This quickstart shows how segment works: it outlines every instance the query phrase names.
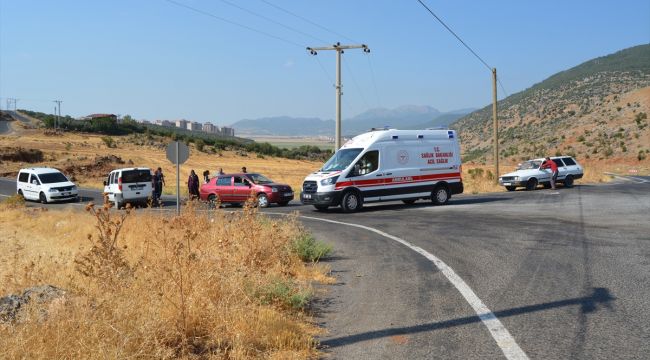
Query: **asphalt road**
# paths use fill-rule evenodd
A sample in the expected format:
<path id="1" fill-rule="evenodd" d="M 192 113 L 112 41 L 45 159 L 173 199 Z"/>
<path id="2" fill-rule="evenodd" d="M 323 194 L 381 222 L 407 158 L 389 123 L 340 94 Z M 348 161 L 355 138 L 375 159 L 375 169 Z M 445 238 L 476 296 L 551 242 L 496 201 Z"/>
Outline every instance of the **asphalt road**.
<path id="1" fill-rule="evenodd" d="M 321 338 L 324 350 L 334 359 L 394 359 L 457 358 L 470 359 L 503 358 L 510 341 L 494 340 L 495 329 L 487 330 L 485 313 L 477 315 L 476 304 L 470 304 L 444 271 L 422 254 L 432 254 L 446 264 L 501 324 L 521 350 L 524 358 L 557 359 L 647 359 L 650 349 L 650 177 L 625 177 L 606 185 L 579 185 L 572 189 L 525 191 L 475 196 L 455 196 L 447 206 L 432 206 L 422 201 L 410 206 L 394 203 L 367 206 L 359 213 L 343 214 L 337 209 L 323 213 L 295 204 L 285 207 L 271 207 L 262 211 L 272 215 L 298 211 L 304 223 L 318 238 L 334 244 L 334 255 L 328 260 L 338 284 L 325 287 L 315 306 L 316 319 L 330 332 Z M 0 195 L 16 192 L 14 181 L 0 180 Z M 84 192 L 85 200 L 96 199 L 98 192 Z M 406 246 L 389 235 L 398 237 L 412 246 Z M 56 208 L 76 205 L 47 205 Z"/>

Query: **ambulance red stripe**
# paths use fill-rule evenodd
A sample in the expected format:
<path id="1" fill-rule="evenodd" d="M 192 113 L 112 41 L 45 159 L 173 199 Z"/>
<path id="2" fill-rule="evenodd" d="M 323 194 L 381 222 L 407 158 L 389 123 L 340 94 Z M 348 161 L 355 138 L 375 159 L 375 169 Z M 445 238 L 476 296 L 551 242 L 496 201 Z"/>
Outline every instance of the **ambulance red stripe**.
<path id="1" fill-rule="evenodd" d="M 461 173 L 445 173 L 443 174 L 439 174 L 421 175 L 400 177 L 384 178 L 364 180 L 349 181 L 337 182 L 335 187 L 336 191 L 349 186 L 366 187 L 384 185 L 386 186 L 402 184 L 408 184 L 425 182 L 433 180 L 445 180 L 460 179 Z M 411 178 L 411 180 L 402 181 L 406 178 Z M 395 179 L 400 179 L 398 180 L 394 182 Z"/>

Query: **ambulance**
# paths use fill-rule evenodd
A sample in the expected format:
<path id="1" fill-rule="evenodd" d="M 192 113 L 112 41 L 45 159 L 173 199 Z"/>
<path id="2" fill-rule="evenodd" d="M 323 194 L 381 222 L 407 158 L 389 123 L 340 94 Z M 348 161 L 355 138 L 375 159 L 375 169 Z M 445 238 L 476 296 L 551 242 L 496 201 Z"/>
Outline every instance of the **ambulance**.
<path id="1" fill-rule="evenodd" d="M 356 136 L 347 142 L 325 163 L 321 169 L 307 176 L 304 180 L 300 199 L 302 203 L 312 205 L 318 210 L 323 211 L 332 206 L 340 206 L 344 212 L 354 212 L 360 210 L 365 203 L 400 200 L 407 204 L 412 204 L 421 199 L 427 199 L 438 205 L 446 204 L 453 194 L 463 193 L 461 170 L 460 146 L 456 132 L 452 130 L 416 130 L 374 129 L 369 132 Z"/>

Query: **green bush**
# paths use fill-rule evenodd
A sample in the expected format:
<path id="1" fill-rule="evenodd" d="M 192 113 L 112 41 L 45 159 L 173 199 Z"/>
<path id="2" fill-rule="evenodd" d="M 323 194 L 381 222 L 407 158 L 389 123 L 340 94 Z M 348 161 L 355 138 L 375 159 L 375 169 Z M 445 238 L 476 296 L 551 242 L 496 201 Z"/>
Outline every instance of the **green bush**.
<path id="1" fill-rule="evenodd" d="M 316 240 L 311 234 L 304 233 L 291 243 L 291 252 L 299 256 L 300 259 L 307 262 L 316 262 L 330 254 L 332 250 L 332 246 Z"/>
<path id="2" fill-rule="evenodd" d="M 277 304 L 297 310 L 303 309 L 309 302 L 313 296 L 311 291 L 304 289 L 300 289 L 294 284 L 286 280 L 275 280 L 270 284 L 257 289 L 254 295 L 264 305 Z"/>
<path id="3" fill-rule="evenodd" d="M 204 150 L 205 145 L 206 145 L 204 140 L 200 139 L 199 139 L 195 141 L 195 144 L 198 151 L 203 152 Z"/>
<path id="4" fill-rule="evenodd" d="M 116 146 L 116 144 L 113 138 L 109 136 L 105 136 L 101 138 L 102 140 L 108 148 L 115 148 Z"/>

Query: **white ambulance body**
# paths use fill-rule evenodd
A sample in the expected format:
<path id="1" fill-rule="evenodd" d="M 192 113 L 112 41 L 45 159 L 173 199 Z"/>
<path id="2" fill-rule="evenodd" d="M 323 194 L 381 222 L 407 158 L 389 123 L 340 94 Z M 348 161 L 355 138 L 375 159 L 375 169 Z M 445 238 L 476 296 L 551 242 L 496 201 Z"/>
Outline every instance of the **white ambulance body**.
<path id="1" fill-rule="evenodd" d="M 331 206 L 341 206 L 344 212 L 358 211 L 364 203 L 398 200 L 410 205 L 419 199 L 429 199 L 435 204 L 446 204 L 452 194 L 462 193 L 460 146 L 455 130 L 409 130 L 383 129 L 368 132 L 357 136 L 345 143 L 323 166 L 320 170 L 307 176 L 304 181 L 301 196 L 301 203 L 314 205 L 318 210 L 324 210 Z"/>

